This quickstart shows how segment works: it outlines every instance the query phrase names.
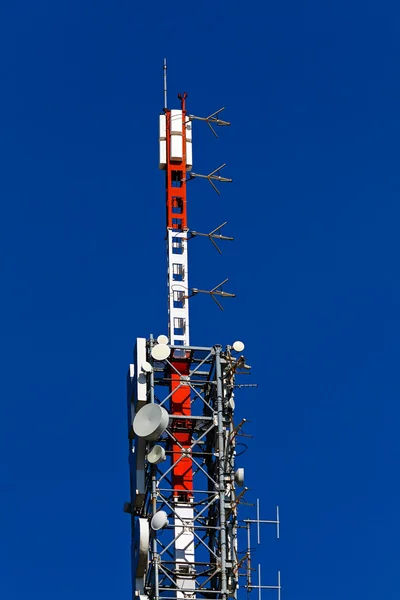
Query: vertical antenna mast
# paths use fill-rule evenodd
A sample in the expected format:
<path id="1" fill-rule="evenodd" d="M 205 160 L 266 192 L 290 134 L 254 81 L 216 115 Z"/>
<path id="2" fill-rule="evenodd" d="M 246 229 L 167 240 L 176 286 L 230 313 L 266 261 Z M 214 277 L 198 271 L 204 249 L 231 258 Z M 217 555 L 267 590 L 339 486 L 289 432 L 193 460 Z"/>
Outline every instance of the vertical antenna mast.
<path id="1" fill-rule="evenodd" d="M 165 57 L 164 60 L 163 70 L 164 88 L 164 109 L 167 109 L 167 61 Z"/>
<path id="2" fill-rule="evenodd" d="M 234 240 L 220 232 L 227 222 L 204 233 L 189 230 L 187 214 L 187 185 L 193 179 L 206 179 L 219 195 L 217 184 L 233 181 L 219 174 L 225 163 L 206 174 L 192 173 L 192 124 L 196 120 L 205 122 L 217 138 L 215 127 L 231 125 L 219 117 L 223 107 L 206 117 L 188 115 L 186 109 L 187 94 L 179 94 L 180 109 L 169 109 L 167 103 L 167 62 L 164 58 L 164 106 L 159 118 L 159 168 L 165 171 L 168 314 L 168 336 L 137 338 L 134 354 L 134 364 L 130 365 L 127 380 L 127 393 L 130 487 L 130 500 L 123 509 L 131 515 L 132 539 L 131 555 L 132 569 L 132 596 L 134 600 L 236 600 L 239 589 L 258 590 L 259 600 L 263 590 L 277 590 L 280 599 L 280 572 L 277 585 L 261 585 L 261 566 L 258 567 L 258 584 L 252 581 L 254 551 L 251 544 L 251 529 L 256 525 L 258 545 L 260 541 L 260 524 L 276 524 L 279 538 L 279 511 L 275 520 L 261 520 L 258 499 L 255 519 L 239 519 L 239 509 L 248 488 L 244 486 L 244 469 L 235 465 L 241 432 L 245 419 L 235 426 L 235 400 L 239 389 L 255 384 L 236 384 L 236 378 L 250 370 L 243 355 L 244 344 L 238 341 L 224 347 L 218 342 L 211 347 L 191 346 L 189 334 L 189 298 L 208 293 L 221 309 L 221 300 L 235 296 L 223 290 L 226 280 L 209 290 L 188 287 L 188 244 L 190 239 L 208 237 L 220 255 L 218 242 Z"/>

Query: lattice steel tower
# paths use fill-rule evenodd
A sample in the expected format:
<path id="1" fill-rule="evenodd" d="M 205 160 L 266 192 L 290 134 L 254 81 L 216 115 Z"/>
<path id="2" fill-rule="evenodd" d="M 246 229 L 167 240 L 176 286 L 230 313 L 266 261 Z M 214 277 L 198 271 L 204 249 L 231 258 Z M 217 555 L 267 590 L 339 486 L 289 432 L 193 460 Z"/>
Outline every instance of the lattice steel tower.
<path id="1" fill-rule="evenodd" d="M 235 598 L 242 587 L 247 590 L 276 589 L 280 595 L 279 571 L 277 585 L 261 586 L 259 569 L 257 585 L 253 583 L 252 552 L 250 533 L 252 524 L 275 523 L 279 534 L 279 514 L 273 521 L 261 521 L 258 509 L 255 519 L 239 520 L 238 512 L 245 493 L 244 470 L 235 465 L 237 441 L 245 421 L 235 425 L 234 417 L 238 375 L 248 370 L 241 342 L 205 347 L 191 345 L 189 335 L 189 297 L 201 292 L 210 294 L 220 307 L 220 298 L 234 296 L 222 290 L 226 280 L 210 291 L 188 287 L 188 240 L 197 235 L 207 235 L 219 251 L 216 241 L 233 239 L 221 234 L 224 224 L 206 234 L 189 231 L 187 215 L 187 182 L 196 177 L 205 177 L 219 194 L 214 182 L 232 181 L 220 175 L 220 167 L 206 176 L 192 173 L 192 126 L 195 119 L 205 121 L 216 136 L 214 126 L 230 125 L 220 118 L 220 110 L 205 118 L 186 114 L 186 94 L 178 96 L 181 105 L 179 109 L 168 109 L 166 99 L 166 66 L 164 62 L 164 109 L 160 117 L 160 168 L 166 172 L 166 192 L 169 335 L 136 339 L 134 363 L 130 365 L 127 382 L 130 489 L 130 500 L 123 509 L 132 516 L 132 581 L 133 597 L 142 600 L 188 600 L 199 598 L 214 600 Z"/>

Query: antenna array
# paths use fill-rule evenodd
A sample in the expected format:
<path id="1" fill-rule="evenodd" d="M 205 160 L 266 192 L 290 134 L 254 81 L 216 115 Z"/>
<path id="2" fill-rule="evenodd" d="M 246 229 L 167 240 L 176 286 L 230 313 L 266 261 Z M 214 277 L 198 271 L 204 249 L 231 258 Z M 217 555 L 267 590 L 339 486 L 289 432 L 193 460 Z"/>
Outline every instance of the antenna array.
<path id="1" fill-rule="evenodd" d="M 189 345 L 189 299 L 200 293 L 209 295 L 222 310 L 221 299 L 236 296 L 222 289 L 228 278 L 209 291 L 188 286 L 188 240 L 207 236 L 220 254 L 218 242 L 234 240 L 220 233 L 226 221 L 206 234 L 188 228 L 186 188 L 188 181 L 198 178 L 207 179 L 216 192 L 220 193 L 215 183 L 232 182 L 219 174 L 225 164 L 205 175 L 192 173 L 192 125 L 195 120 L 206 122 L 216 138 L 216 127 L 231 125 L 220 118 L 223 107 L 207 117 L 188 115 L 186 111 L 186 94 L 179 95 L 180 109 L 167 109 L 167 66 L 164 60 L 164 109 L 160 116 L 160 168 L 165 171 L 166 183 L 169 335 L 136 339 L 134 363 L 130 365 L 127 382 L 128 429 L 130 480 L 130 500 L 123 509 L 132 516 L 132 596 L 141 600 L 180 600 L 237 598 L 238 589 L 258 590 L 259 600 L 263 590 L 276 590 L 280 599 L 281 588 L 279 571 L 276 585 L 262 585 L 261 566 L 257 568 L 257 583 L 253 583 L 254 553 L 251 541 L 251 529 L 255 526 L 260 545 L 260 524 L 275 524 L 279 538 L 279 509 L 274 520 L 261 519 L 258 499 L 255 519 L 241 519 L 240 514 L 248 488 L 244 486 L 244 469 L 236 466 L 241 437 L 250 437 L 243 432 L 246 419 L 235 425 L 235 398 L 238 389 L 257 385 L 237 383 L 237 378 L 251 370 L 243 354 L 244 344 L 238 341 L 224 347 L 217 343 L 211 347 Z"/>

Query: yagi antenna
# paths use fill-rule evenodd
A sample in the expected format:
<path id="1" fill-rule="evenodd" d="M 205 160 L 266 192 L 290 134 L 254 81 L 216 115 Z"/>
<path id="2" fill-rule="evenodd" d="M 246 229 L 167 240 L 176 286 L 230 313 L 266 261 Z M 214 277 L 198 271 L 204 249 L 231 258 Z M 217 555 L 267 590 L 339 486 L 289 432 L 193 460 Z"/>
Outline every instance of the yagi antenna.
<path id="1" fill-rule="evenodd" d="M 224 310 L 222 306 L 215 296 L 226 297 L 232 298 L 236 297 L 236 294 L 225 292 L 222 290 L 222 286 L 228 281 L 228 278 L 216 286 L 211 290 L 203 290 L 192 287 L 190 296 L 197 295 L 198 293 L 202 293 L 210 295 L 222 311 Z"/>
<path id="2" fill-rule="evenodd" d="M 185 181 L 188 181 L 194 178 L 200 178 L 207 179 L 214 189 L 219 196 L 220 193 L 213 181 L 226 182 L 232 182 L 233 179 L 220 176 L 220 170 L 226 166 L 226 162 L 207 175 L 198 174 L 191 172 L 188 179 Z"/>
<path id="3" fill-rule="evenodd" d="M 189 236 L 192 237 L 200 236 L 204 237 L 208 237 L 214 246 L 221 255 L 222 252 L 214 240 L 217 239 L 219 240 L 232 241 L 235 239 L 232 237 L 225 236 L 221 234 L 221 230 L 227 223 L 227 221 L 217 227 L 209 233 L 202 233 L 194 231 L 190 231 Z"/>
<path id="4" fill-rule="evenodd" d="M 212 125 L 223 126 L 230 126 L 232 123 L 219 119 L 219 115 L 226 107 L 222 107 L 207 117 L 200 117 L 193 115 L 189 115 L 189 120 L 196 120 L 205 121 L 215 137 L 218 138 L 217 134 L 212 126 Z"/>
<path id="5" fill-rule="evenodd" d="M 262 590 L 277 590 L 278 594 L 278 600 L 282 599 L 281 598 L 281 584 L 280 571 L 278 571 L 277 578 L 277 585 L 261 585 L 261 567 L 258 563 L 258 585 L 250 585 L 248 590 L 257 589 L 258 591 L 258 600 L 262 600 Z"/>
<path id="6" fill-rule="evenodd" d="M 252 560 L 251 529 L 251 525 L 255 524 L 257 532 L 257 544 L 261 544 L 260 524 L 272 524 L 276 525 L 276 535 L 278 540 L 280 537 L 280 527 L 279 506 L 276 507 L 276 520 L 268 520 L 260 519 L 260 504 L 259 499 L 257 499 L 256 506 L 256 519 L 244 519 L 244 521 L 247 533 L 247 551 L 245 555 L 247 559 L 247 567 L 246 572 L 247 582 L 246 586 L 249 591 L 254 589 L 258 590 L 258 600 L 262 600 L 261 595 L 262 590 L 277 590 L 278 594 L 278 600 L 281 598 L 281 582 L 280 571 L 278 571 L 278 578 L 277 585 L 262 585 L 261 580 L 261 567 L 258 563 L 258 584 L 256 585 L 252 583 L 251 574 L 253 570 L 251 564 Z"/>
<path id="7" fill-rule="evenodd" d="M 247 519 L 243 522 L 247 523 L 252 524 L 252 523 L 257 525 L 257 543 L 259 544 L 261 543 L 260 532 L 260 524 L 272 524 L 276 525 L 276 535 L 278 540 L 280 537 L 280 527 L 279 508 L 277 505 L 276 510 L 276 520 L 264 520 L 260 519 L 260 506 L 259 499 L 257 499 L 256 506 L 256 519 Z"/>

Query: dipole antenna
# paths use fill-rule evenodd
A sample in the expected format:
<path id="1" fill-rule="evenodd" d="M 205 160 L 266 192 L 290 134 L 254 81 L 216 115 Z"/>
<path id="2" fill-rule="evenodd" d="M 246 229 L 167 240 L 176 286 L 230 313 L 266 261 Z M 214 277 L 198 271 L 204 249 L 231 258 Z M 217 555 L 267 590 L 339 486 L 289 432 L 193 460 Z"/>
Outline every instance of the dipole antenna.
<path id="1" fill-rule="evenodd" d="M 188 297 L 195 295 L 199 293 L 209 294 L 223 312 L 224 308 L 222 306 L 215 296 L 226 297 L 234 298 L 236 295 L 228 292 L 224 292 L 222 288 L 223 285 L 228 282 L 228 278 L 227 278 L 211 290 L 203 290 L 196 288 L 191 288 L 191 293 Z"/>
<path id="2" fill-rule="evenodd" d="M 164 58 L 163 71 L 163 78 L 164 86 L 163 84 L 164 100 L 164 109 L 167 109 L 167 62 L 166 58 Z"/>
<path id="3" fill-rule="evenodd" d="M 214 246 L 217 250 L 220 255 L 222 252 L 214 240 L 216 239 L 220 240 L 233 241 L 234 239 L 233 237 L 227 236 L 221 234 L 221 229 L 228 223 L 226 221 L 208 233 L 202 233 L 195 231 L 190 231 L 190 238 L 198 236 L 208 237 Z"/>

